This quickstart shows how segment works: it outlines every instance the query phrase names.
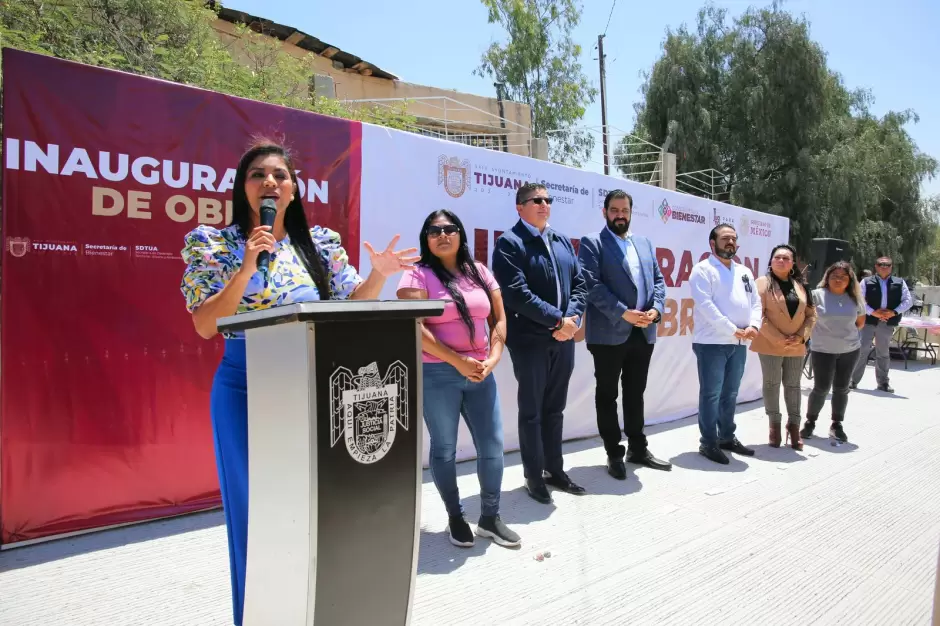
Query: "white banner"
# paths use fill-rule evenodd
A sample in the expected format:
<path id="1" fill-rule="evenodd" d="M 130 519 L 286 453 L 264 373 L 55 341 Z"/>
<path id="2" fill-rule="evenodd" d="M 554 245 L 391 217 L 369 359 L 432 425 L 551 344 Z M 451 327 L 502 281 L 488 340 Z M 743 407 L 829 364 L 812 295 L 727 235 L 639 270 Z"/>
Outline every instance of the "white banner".
<path id="1" fill-rule="evenodd" d="M 624 189 L 634 198 L 631 230 L 649 238 L 653 244 L 667 285 L 666 311 L 659 328 L 645 396 L 647 424 L 679 419 L 697 413 L 699 391 L 696 362 L 691 346 L 692 304 L 687 280 L 692 267 L 709 252 L 708 235 L 713 226 L 722 222 L 733 224 L 739 232 L 740 258 L 758 276 L 766 271 L 772 245 L 788 241 L 789 220 L 654 187 L 506 153 L 478 148 L 363 124 L 361 203 L 361 239 L 384 247 L 394 233 L 402 234 L 401 246 L 417 246 L 420 227 L 430 212 L 444 208 L 457 212 L 468 231 L 468 239 L 476 257 L 489 263 L 497 234 L 510 229 L 518 219 L 514 200 L 516 188 L 530 180 L 544 184 L 555 199 L 549 225 L 574 240 L 604 228 L 603 199 L 609 189 Z M 570 384 L 564 424 L 565 440 L 596 435 L 593 359 L 582 343 L 577 346 L 575 370 Z M 516 384 L 507 350 L 495 373 L 500 395 L 506 450 L 518 449 Z M 738 401 L 753 401 L 761 396 L 760 366 L 756 355 L 750 353 Z M 461 424 L 458 460 L 476 456 L 466 425 Z M 382 298 L 395 298 L 397 280 L 386 285 Z M 368 274 L 368 257 L 364 255 L 360 272 Z M 697 439 L 689 442 L 690 447 L 697 447 Z"/>

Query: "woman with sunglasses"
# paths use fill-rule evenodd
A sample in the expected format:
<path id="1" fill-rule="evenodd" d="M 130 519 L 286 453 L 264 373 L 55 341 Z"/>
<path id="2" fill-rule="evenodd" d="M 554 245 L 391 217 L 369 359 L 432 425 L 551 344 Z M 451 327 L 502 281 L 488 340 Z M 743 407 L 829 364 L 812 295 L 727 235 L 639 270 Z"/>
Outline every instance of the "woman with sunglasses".
<path id="1" fill-rule="evenodd" d="M 459 419 L 462 414 L 470 432 L 477 452 L 477 470 L 481 493 L 481 513 L 475 534 L 505 546 L 518 546 L 521 538 L 500 520 L 499 506 L 503 469 L 503 435 L 497 388 L 492 372 L 502 355 L 506 330 L 506 319 L 499 287 L 486 266 L 473 260 L 462 223 L 455 214 L 447 210 L 438 210 L 427 216 L 420 233 L 420 261 L 402 277 L 397 294 L 400 299 L 442 299 L 448 301 L 441 316 L 424 320 L 422 325 L 424 418 L 430 437 L 430 466 L 432 477 L 449 515 L 449 539 L 455 546 L 468 547 L 474 545 L 474 536 L 465 518 L 457 486 L 456 453 Z"/>
<path id="2" fill-rule="evenodd" d="M 817 320 L 812 339 L 811 355 L 814 374 L 814 387 L 808 399 L 807 418 L 801 433 L 804 438 L 812 438 L 818 416 L 825 404 L 827 395 L 832 391 L 832 424 L 828 435 L 840 442 L 847 442 L 847 437 L 842 427 L 848 400 L 850 381 L 862 344 L 859 331 L 865 324 L 865 310 L 858 281 L 852 266 L 841 260 L 827 268 L 821 281 L 811 295 L 816 306 Z"/>

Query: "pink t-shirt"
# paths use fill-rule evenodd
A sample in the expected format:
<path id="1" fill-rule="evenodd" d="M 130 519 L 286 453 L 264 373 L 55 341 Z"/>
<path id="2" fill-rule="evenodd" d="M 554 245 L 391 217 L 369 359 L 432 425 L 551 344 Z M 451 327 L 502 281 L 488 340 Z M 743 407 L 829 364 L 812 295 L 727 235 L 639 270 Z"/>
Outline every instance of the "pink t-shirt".
<path id="1" fill-rule="evenodd" d="M 447 301 L 442 316 L 424 319 L 426 327 L 439 341 L 459 354 L 480 360 L 487 358 L 489 345 L 486 320 L 490 313 L 489 301 L 485 292 L 467 277 L 462 275 L 458 278 L 457 287 L 464 297 L 475 327 L 475 336 L 471 342 L 469 330 L 462 320 L 456 307 L 443 283 L 436 277 L 431 269 L 420 265 L 416 269 L 405 272 L 400 281 L 398 289 L 415 289 L 426 290 L 428 299 L 442 299 Z M 489 270 L 483 264 L 475 263 L 490 291 L 500 289 Z M 440 363 L 440 359 L 424 352 L 423 363 Z"/>

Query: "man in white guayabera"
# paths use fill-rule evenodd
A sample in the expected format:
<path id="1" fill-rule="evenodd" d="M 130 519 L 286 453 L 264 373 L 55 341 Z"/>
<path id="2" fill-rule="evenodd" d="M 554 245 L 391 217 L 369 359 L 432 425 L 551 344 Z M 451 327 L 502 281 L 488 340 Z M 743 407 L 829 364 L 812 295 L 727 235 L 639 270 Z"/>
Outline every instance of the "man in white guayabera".
<path id="1" fill-rule="evenodd" d="M 689 281 L 694 302 L 693 350 L 697 358 L 700 389 L 699 400 L 700 454 L 717 463 L 726 464 L 730 462 L 723 450 L 752 457 L 754 451 L 744 446 L 734 434 L 736 426 L 734 420 L 737 396 L 745 368 L 747 352 L 745 343 L 757 336 L 762 318 L 762 306 L 751 271 L 744 265 L 733 260 L 738 249 L 736 231 L 730 224 L 719 224 L 709 234 L 709 243 L 712 254 L 693 268 Z"/>

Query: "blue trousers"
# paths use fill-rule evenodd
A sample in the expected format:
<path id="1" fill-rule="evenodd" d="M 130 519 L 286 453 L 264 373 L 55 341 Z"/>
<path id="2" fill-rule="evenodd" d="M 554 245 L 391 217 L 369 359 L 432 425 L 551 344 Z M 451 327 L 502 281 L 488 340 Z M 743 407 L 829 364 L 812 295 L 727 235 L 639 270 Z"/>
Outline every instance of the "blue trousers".
<path id="1" fill-rule="evenodd" d="M 554 476 L 563 473 L 562 441 L 563 433 L 563 412 L 566 404 L 569 381 L 574 367 L 575 341 L 557 342 L 553 340 L 550 344 L 518 345 L 509 349 L 518 388 L 517 398 L 520 450 L 526 478 L 536 484 L 542 483 L 542 471 L 546 470 Z"/>
<path id="2" fill-rule="evenodd" d="M 423 411 L 430 438 L 430 469 L 434 482 L 450 516 L 460 516 L 463 512 L 457 484 L 456 463 L 456 451 L 459 421 L 461 414 L 470 431 L 477 453 L 477 470 L 481 494 L 481 515 L 494 516 L 498 514 L 504 462 L 503 433 L 497 386 L 492 374 L 479 383 L 469 381 L 448 363 L 424 363 L 423 368 Z"/>
<path id="3" fill-rule="evenodd" d="M 216 373 L 212 389 L 210 407 L 218 474 L 224 510 L 228 539 L 233 610 L 233 624 L 241 626 L 243 612 L 247 545 L 248 503 L 247 385 L 245 343 L 244 339 L 226 339 L 223 358 Z"/>
<path id="4" fill-rule="evenodd" d="M 699 402 L 699 423 L 702 445 L 715 446 L 720 442 L 730 442 L 734 437 L 736 425 L 734 420 L 737 396 L 746 365 L 747 349 L 744 345 L 724 344 L 703 344 L 693 343 L 693 350 L 697 358 L 698 371 L 700 387 Z"/>

